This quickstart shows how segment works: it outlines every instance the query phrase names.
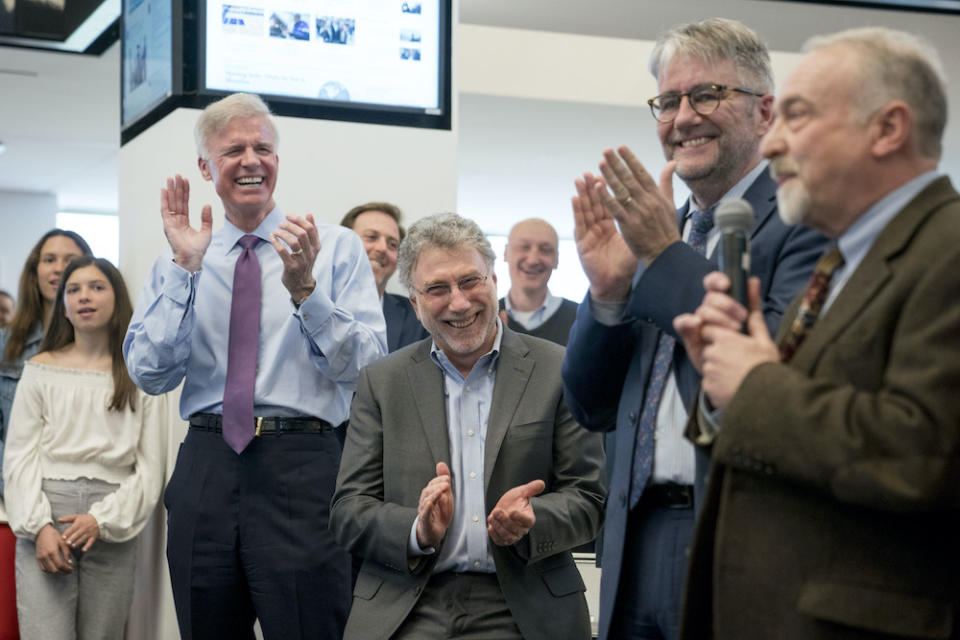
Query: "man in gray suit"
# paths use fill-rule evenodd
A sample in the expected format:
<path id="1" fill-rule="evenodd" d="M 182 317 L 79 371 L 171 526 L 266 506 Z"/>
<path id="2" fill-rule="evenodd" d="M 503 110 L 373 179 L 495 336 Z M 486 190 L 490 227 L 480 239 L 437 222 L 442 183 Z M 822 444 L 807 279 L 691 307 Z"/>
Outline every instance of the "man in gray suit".
<path id="1" fill-rule="evenodd" d="M 338 541 L 364 560 L 345 633 L 345 640 L 470 638 L 546 640 L 590 638 L 590 629 L 583 582 L 568 550 L 593 538 L 599 528 L 605 491 L 602 478 L 603 458 L 599 436 L 580 429 L 565 407 L 560 375 L 563 347 L 509 330 L 499 321 L 493 251 L 477 224 L 453 214 L 440 214 L 415 223 L 400 250 L 399 273 L 419 318 L 432 336 L 376 362 L 361 373 L 331 511 L 331 528 Z"/>

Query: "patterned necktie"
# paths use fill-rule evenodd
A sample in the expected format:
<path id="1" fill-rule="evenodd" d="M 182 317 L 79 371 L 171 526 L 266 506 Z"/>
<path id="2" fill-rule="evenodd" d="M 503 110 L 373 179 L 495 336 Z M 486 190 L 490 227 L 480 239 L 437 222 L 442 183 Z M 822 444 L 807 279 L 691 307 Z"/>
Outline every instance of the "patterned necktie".
<path id="1" fill-rule="evenodd" d="M 664 385 L 668 375 L 673 358 L 676 339 L 668 333 L 661 332 L 659 338 L 645 397 L 639 420 L 638 430 L 634 453 L 630 495 L 630 509 L 636 506 L 651 475 L 654 456 L 656 421 Z M 705 211 L 697 211 L 692 215 L 690 232 L 686 242 L 702 255 L 706 255 L 706 247 L 708 235 L 714 224 L 714 206 Z"/>
<path id="2" fill-rule="evenodd" d="M 254 249 L 261 239 L 251 235 L 245 235 L 238 240 L 243 249 L 236 263 L 234 275 L 230 316 L 227 369 L 223 402 L 222 435 L 226 443 L 240 455 L 254 437 L 254 392 L 259 341 L 261 298 L 261 269 Z"/>
<path id="3" fill-rule="evenodd" d="M 797 314 L 779 346 L 781 361 L 789 362 L 805 339 L 809 331 L 818 319 L 827 296 L 831 279 L 836 270 L 844 264 L 844 258 L 837 247 L 823 255 L 815 267 L 812 275 L 804 294 Z"/>

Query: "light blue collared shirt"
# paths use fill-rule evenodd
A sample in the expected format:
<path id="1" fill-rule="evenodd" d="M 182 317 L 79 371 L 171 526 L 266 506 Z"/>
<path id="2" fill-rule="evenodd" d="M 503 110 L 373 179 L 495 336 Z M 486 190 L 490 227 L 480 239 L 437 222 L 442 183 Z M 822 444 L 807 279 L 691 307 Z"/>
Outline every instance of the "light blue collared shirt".
<path id="1" fill-rule="evenodd" d="M 504 297 L 505 307 L 510 317 L 528 331 L 532 331 L 541 326 L 544 322 L 552 317 L 560 307 L 564 298 L 554 296 L 548 289 L 543 304 L 537 309 L 531 312 L 520 311 L 513 308 L 510 298 L 509 293 Z"/>
<path id="2" fill-rule="evenodd" d="M 935 170 L 921 175 L 890 192 L 861 215 L 837 240 L 837 245 L 844 259 L 844 264 L 834 272 L 827 298 L 821 310 L 821 316 L 826 313 L 870 249 L 881 232 L 898 213 L 925 188 L 942 175 Z"/>
<path id="3" fill-rule="evenodd" d="M 286 218 L 276 207 L 251 234 L 263 239 L 254 249 L 261 267 L 262 297 L 259 346 L 255 390 L 255 416 L 314 416 L 336 425 L 346 421 L 358 371 L 387 353 L 384 319 L 370 265 L 359 236 L 346 228 L 318 223 L 320 250 L 312 270 L 317 286 L 297 310 L 281 280 L 283 262 L 269 242 L 269 235 Z M 228 346 L 234 265 L 242 249 L 237 242 L 245 233 L 228 221 L 214 235 L 204 256 L 201 271 L 192 274 L 174 263 L 170 251 L 158 258 L 141 293 L 122 348 L 132 380 L 147 393 L 160 394 L 171 390 L 184 381 L 179 410 L 184 420 L 196 412 L 222 413 Z"/>
<path id="4" fill-rule="evenodd" d="M 820 317 L 824 316 L 844 287 L 846 283 L 859 266 L 880 234 L 899 212 L 925 188 L 942 175 L 935 170 L 921 175 L 890 192 L 861 215 L 837 240 L 837 245 L 845 263 L 835 271 L 831 280 L 827 297 L 821 309 Z M 712 409 L 702 389 L 700 401 L 703 408 L 701 414 L 706 420 L 710 430 L 717 432 L 721 427 L 723 410 Z"/>
<path id="5" fill-rule="evenodd" d="M 664 384 L 656 419 L 654 459 L 651 482 L 655 484 L 673 482 L 693 485 L 696 471 L 695 448 L 683 435 L 688 416 L 676 380 L 672 365 Z M 590 300 L 591 312 L 599 322 L 610 325 L 622 323 L 626 303 L 600 303 Z M 769 162 L 764 159 L 726 193 L 721 200 L 741 198 L 767 167 Z M 684 220 L 682 232 L 685 241 L 689 236 L 692 216 L 699 208 L 691 198 Z M 719 230 L 715 225 L 708 234 L 706 255 L 711 255 L 719 242 Z M 613 309 L 612 305 L 618 305 L 616 320 L 609 314 Z M 642 264 L 634 281 L 634 286 L 642 273 Z"/>
<path id="6" fill-rule="evenodd" d="M 444 543 L 434 571 L 473 572 L 494 573 L 496 570 L 488 541 L 483 471 L 485 443 L 502 337 L 502 324 L 497 318 L 497 334 L 492 349 L 478 360 L 465 379 L 434 342 L 431 352 L 431 358 L 443 372 L 445 402 L 450 452 L 454 515 L 444 537 Z M 416 542 L 416 519 L 411 532 L 410 549 L 413 554 L 430 553 L 432 549 L 421 550 Z"/>

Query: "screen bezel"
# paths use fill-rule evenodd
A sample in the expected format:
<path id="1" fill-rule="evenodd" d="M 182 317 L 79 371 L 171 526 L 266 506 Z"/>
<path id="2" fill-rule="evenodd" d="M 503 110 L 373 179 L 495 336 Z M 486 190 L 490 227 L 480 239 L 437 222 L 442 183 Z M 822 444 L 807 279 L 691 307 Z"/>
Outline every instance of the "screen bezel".
<path id="1" fill-rule="evenodd" d="M 452 0 L 439 0 L 438 92 L 439 100 L 439 113 L 430 113 L 420 108 L 364 103 L 349 103 L 271 94 L 260 94 L 276 115 L 352 122 L 450 130 L 452 125 L 451 110 L 451 74 Z M 198 95 L 201 103 L 208 104 L 233 92 L 207 88 L 206 82 L 206 54 L 207 2 L 201 0 L 198 8 L 196 62 Z"/>

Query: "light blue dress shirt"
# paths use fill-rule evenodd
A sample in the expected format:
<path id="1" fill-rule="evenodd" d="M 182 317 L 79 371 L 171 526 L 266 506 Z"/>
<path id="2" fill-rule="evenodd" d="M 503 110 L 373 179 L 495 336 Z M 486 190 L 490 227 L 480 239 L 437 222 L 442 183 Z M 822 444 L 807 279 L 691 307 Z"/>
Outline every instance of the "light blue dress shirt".
<path id="1" fill-rule="evenodd" d="M 495 573 L 496 569 L 489 547 L 486 517 L 485 493 L 483 473 L 485 443 L 502 336 L 502 323 L 497 319 L 497 334 L 492 349 L 478 360 L 465 379 L 434 342 L 431 352 L 431 358 L 443 372 L 445 403 L 450 451 L 450 467 L 454 500 L 453 519 L 445 534 L 443 547 L 433 572 L 472 572 Z M 421 549 L 416 542 L 417 518 L 411 530 L 410 552 L 420 555 L 432 553 L 433 549 Z"/>
<path id="2" fill-rule="evenodd" d="M 255 416 L 314 416 L 338 426 L 347 419 L 355 382 L 361 368 L 386 354 L 385 324 L 372 272 L 360 238 L 348 228 L 318 223 L 320 250 L 312 271 L 317 286 L 297 310 L 281 280 L 283 265 L 268 237 L 286 217 L 276 207 L 252 233 L 263 240 L 255 249 L 261 268 L 262 292 L 260 334 L 255 391 Z M 153 395 L 168 392 L 184 381 L 179 414 L 184 419 L 197 412 L 221 413 L 226 373 L 234 265 L 242 249 L 237 242 L 245 233 L 228 221 L 213 236 L 199 271 L 192 274 L 174 263 L 171 251 L 158 258 L 141 293 L 122 348 L 131 377 L 140 388 Z"/>
<path id="3" fill-rule="evenodd" d="M 936 171 L 930 171 L 919 176 L 890 192 L 861 215 L 837 240 L 837 245 L 845 263 L 835 271 L 831 280 L 827 297 L 820 311 L 820 318 L 825 315 L 873 245 L 880 234 L 897 214 L 925 188 L 942 175 Z M 719 431 L 722 425 L 723 410 L 714 409 L 701 389 L 700 394 L 701 415 L 705 418 L 708 428 L 711 432 Z"/>
<path id="4" fill-rule="evenodd" d="M 835 271 L 829 288 L 828 295 L 821 310 L 821 316 L 826 313 L 850 277 L 856 270 L 882 231 L 899 212 L 925 188 L 942 175 L 936 171 L 930 171 L 919 176 L 890 192 L 861 215 L 837 240 L 837 245 L 845 263 Z"/>

